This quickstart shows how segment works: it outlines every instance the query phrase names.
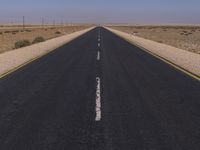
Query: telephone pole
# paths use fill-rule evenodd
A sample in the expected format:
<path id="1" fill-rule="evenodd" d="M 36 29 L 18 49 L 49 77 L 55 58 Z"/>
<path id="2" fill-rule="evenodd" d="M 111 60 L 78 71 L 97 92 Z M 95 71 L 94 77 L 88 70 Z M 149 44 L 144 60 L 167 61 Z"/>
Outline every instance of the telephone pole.
<path id="1" fill-rule="evenodd" d="M 23 16 L 23 30 L 25 30 L 25 16 Z"/>
<path id="2" fill-rule="evenodd" d="M 42 16 L 42 28 L 44 28 L 44 18 Z"/>
<path id="3" fill-rule="evenodd" d="M 53 21 L 53 25 L 55 28 L 55 18 Z"/>

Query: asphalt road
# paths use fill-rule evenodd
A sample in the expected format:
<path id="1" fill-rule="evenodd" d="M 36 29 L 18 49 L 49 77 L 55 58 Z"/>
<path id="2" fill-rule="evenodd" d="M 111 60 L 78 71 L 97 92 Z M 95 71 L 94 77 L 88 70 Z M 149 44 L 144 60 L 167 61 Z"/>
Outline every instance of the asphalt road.
<path id="1" fill-rule="evenodd" d="M 48 54 L 40 59 L 29 64 L 4 78 L 0 79 L 0 150 L 200 150 L 200 82 L 188 76 L 165 63 L 155 58 L 110 32 L 102 28 L 97 28 Z"/>

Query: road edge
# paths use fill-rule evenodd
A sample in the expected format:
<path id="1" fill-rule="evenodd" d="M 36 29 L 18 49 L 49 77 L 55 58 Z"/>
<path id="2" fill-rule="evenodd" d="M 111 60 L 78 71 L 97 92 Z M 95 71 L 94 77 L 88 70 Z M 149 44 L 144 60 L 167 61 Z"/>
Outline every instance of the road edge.
<path id="1" fill-rule="evenodd" d="M 154 57 L 155 57 L 160 60 L 166 63 L 171 66 L 177 70 L 178 70 L 191 77 L 199 81 L 200 81 L 200 76 L 194 72 L 190 71 L 186 68 L 182 67 L 178 64 L 171 61 L 163 56 L 161 56 L 151 51 L 145 47 L 141 45 L 138 44 L 129 38 L 128 38 L 125 36 L 119 33 L 122 32 L 123 34 L 127 34 L 127 35 L 129 34 L 121 31 L 118 31 L 118 30 L 107 27 L 103 27 L 106 29 L 118 36 L 122 38 L 131 44 L 141 49 Z"/>
<path id="2" fill-rule="evenodd" d="M 5 71 L 0 72 L 0 79 L 1 79 L 12 73 L 25 66 L 32 62 L 33 62 L 47 55 L 58 48 L 70 42 L 84 34 L 90 31 L 96 27 L 91 27 L 89 28 L 78 31 L 75 32 L 70 34 L 55 38 L 51 39 L 41 43 L 36 44 L 26 47 L 19 49 L 17 49 L 13 51 L 8 51 L 10 52 L 0 54 L 0 56 L 4 55 L 8 53 L 11 53 L 15 51 L 18 51 L 19 54 L 21 49 L 22 50 L 33 48 L 32 49 L 32 51 L 34 51 L 36 46 L 41 45 L 45 43 L 46 44 L 50 43 L 55 40 L 58 40 L 63 37 L 66 38 L 66 41 L 62 41 L 51 47 L 47 49 L 44 49 L 42 53 L 41 51 L 41 54 L 30 56 L 31 57 L 21 63 L 15 65 L 11 67 L 6 68 Z M 2 65 L 1 63 L 0 67 Z M 23 57 L 23 54 L 22 55 Z M 12 61 L 12 58 L 11 59 Z"/>

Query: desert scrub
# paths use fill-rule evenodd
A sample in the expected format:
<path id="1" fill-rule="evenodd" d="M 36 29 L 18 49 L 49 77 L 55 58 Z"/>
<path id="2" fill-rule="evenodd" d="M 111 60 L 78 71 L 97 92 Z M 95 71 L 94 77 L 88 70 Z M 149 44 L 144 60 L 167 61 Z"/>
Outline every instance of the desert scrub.
<path id="1" fill-rule="evenodd" d="M 12 31 L 12 34 L 17 34 L 19 32 L 15 31 Z"/>
<path id="2" fill-rule="evenodd" d="M 3 33 L 11 33 L 11 31 L 6 31 Z"/>
<path id="3" fill-rule="evenodd" d="M 33 40 L 32 44 L 43 42 L 45 41 L 44 37 L 40 36 L 38 37 L 37 37 Z"/>
<path id="4" fill-rule="evenodd" d="M 32 30 L 25 29 L 27 30 L 24 31 L 28 32 L 32 32 Z"/>
<path id="5" fill-rule="evenodd" d="M 61 32 L 60 31 L 56 31 L 55 34 L 61 34 Z"/>
<path id="6" fill-rule="evenodd" d="M 11 31 L 17 33 L 20 31 L 18 30 L 13 30 L 15 31 Z"/>
<path id="7" fill-rule="evenodd" d="M 19 40 L 21 41 L 17 41 L 15 44 L 15 49 L 17 49 L 23 47 L 29 46 L 31 44 L 29 40 Z"/>

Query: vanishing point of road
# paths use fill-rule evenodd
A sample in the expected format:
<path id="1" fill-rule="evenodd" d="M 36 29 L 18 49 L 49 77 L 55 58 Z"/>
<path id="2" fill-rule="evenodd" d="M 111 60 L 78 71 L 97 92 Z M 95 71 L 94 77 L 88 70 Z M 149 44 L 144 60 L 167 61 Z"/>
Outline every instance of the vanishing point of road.
<path id="1" fill-rule="evenodd" d="M 139 48 L 130 44 L 126 41 L 105 29 L 98 27 L 43 57 L 29 64 L 0 80 L 0 150 L 200 150 L 200 82 L 181 72 L 160 60 L 143 51 Z"/>

